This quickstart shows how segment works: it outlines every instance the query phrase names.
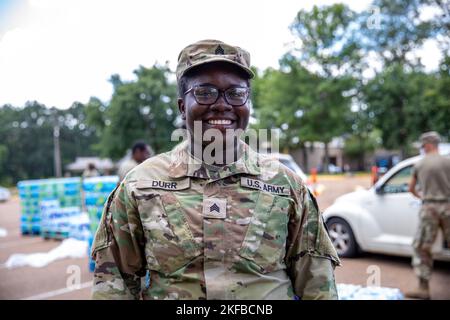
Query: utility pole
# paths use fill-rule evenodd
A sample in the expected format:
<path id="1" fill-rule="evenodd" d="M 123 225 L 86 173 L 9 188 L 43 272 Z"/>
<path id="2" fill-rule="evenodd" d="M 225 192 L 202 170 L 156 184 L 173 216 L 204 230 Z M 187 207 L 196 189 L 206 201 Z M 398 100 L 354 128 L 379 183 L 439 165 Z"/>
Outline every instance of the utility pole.
<path id="1" fill-rule="evenodd" d="M 60 148 L 59 140 L 60 132 L 59 124 L 57 122 L 54 126 L 53 130 L 54 150 L 54 172 L 56 177 L 61 177 L 62 175 L 61 165 Z"/>

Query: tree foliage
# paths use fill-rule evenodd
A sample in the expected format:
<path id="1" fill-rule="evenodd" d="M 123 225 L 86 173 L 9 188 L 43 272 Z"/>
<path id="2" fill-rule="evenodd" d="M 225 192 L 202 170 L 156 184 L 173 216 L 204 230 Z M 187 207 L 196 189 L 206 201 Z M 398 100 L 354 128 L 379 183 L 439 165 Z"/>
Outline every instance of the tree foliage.
<path id="1" fill-rule="evenodd" d="M 11 184 L 23 179 L 54 177 L 53 132 L 54 126 L 58 125 L 60 129 L 60 146 L 63 166 L 73 161 L 76 156 L 91 155 L 91 146 L 96 140 L 94 131 L 86 125 L 85 120 L 86 116 L 84 106 L 79 103 L 74 103 L 68 110 L 61 110 L 54 108 L 48 108 L 37 102 L 29 102 L 22 108 L 5 105 L 0 108 L 0 169 L 0 181 L 7 184 Z"/>
<path id="2" fill-rule="evenodd" d="M 333 137 L 339 136 L 348 131 L 349 125 L 348 121 L 350 109 L 351 95 L 346 93 L 355 85 L 354 75 L 361 66 L 358 46 L 353 34 L 353 21 L 356 13 L 340 3 L 326 7 L 320 7 L 314 6 L 312 11 L 300 10 L 291 26 L 291 30 L 299 39 L 299 45 L 284 55 L 280 62 L 281 66 L 280 70 L 267 70 L 262 76 L 256 88 L 256 97 L 255 104 L 260 116 L 261 125 L 281 127 L 282 133 L 281 147 L 288 148 L 303 146 L 306 141 L 320 141 L 325 143 L 324 169 L 328 167 L 328 144 Z"/>
<path id="3" fill-rule="evenodd" d="M 422 132 L 432 130 L 439 131 L 445 138 L 449 136 L 450 121 L 449 86 L 449 76 L 447 64 L 445 62 L 441 67 L 441 72 L 429 74 L 419 71 L 408 70 L 404 65 L 398 64 L 391 65 L 369 82 L 364 88 L 364 97 L 368 106 L 367 111 L 375 126 L 381 130 L 382 134 L 383 145 L 387 148 L 393 149 L 400 148 L 404 156 L 408 155 L 408 146 L 419 137 Z"/>
<path id="4" fill-rule="evenodd" d="M 365 52 L 374 52 L 386 66 L 392 63 L 408 64 L 411 66 L 419 66 L 421 61 L 411 55 L 408 60 L 408 55 L 421 46 L 428 39 L 436 34 L 437 29 L 433 21 L 422 17 L 422 11 L 431 5 L 433 1 L 415 0 L 374 0 L 371 7 L 377 10 L 362 13 L 360 18 L 361 24 L 361 31 Z"/>
<path id="5" fill-rule="evenodd" d="M 115 75 L 111 77 L 114 90 L 111 100 L 108 105 L 103 104 L 98 98 L 91 98 L 87 105 L 88 119 L 90 125 L 95 127 L 100 140 L 95 147 L 102 155 L 117 159 L 123 157 L 136 140 L 143 140 L 148 142 L 156 152 L 166 151 L 174 144 L 170 140 L 171 133 L 175 128 L 175 121 L 177 116 L 176 87 L 169 79 L 170 71 L 167 66 L 155 66 L 151 68 L 140 67 L 134 72 L 137 80 L 126 82 L 121 80 L 119 76 Z"/>
<path id="6" fill-rule="evenodd" d="M 280 59 L 280 67 L 276 69 L 256 70 L 257 76 L 253 83 L 254 126 L 258 128 L 280 128 L 281 148 L 285 150 L 301 148 L 305 151 L 305 142 L 321 141 L 327 145 L 335 137 L 344 137 L 346 141 L 345 152 L 347 156 L 358 159 L 362 169 L 364 155 L 380 145 L 388 149 L 400 149 L 406 157 L 411 144 L 423 131 L 436 130 L 446 139 L 450 138 L 450 16 L 447 1 L 435 0 L 373 0 L 371 10 L 356 13 L 343 4 L 315 7 L 310 10 L 300 10 L 293 18 L 290 29 L 296 39 L 291 47 Z M 79 156 L 102 156 L 118 159 L 124 156 L 135 140 L 146 140 L 157 153 L 170 149 L 175 142 L 169 140 L 178 118 L 176 88 L 173 75 L 167 66 L 155 65 L 150 68 L 140 67 L 135 70 L 135 79 L 125 81 L 115 73 L 109 79 L 114 91 L 108 102 L 93 97 L 85 104 L 76 102 L 67 110 L 47 107 L 33 100 L 20 107 L 5 105 L 0 108 L 0 183 L 14 183 L 21 179 L 53 177 L 53 131 L 55 126 L 60 126 L 60 141 L 63 166 Z M 433 40 L 441 52 L 438 71 L 425 70 L 417 51 Z M 322 167 L 327 168 L 327 156 Z"/>

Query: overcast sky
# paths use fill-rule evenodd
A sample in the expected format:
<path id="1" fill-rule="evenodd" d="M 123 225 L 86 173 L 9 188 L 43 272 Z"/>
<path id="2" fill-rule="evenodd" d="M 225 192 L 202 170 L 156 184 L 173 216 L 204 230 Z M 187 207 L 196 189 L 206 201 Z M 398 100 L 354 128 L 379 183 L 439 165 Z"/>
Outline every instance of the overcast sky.
<path id="1" fill-rule="evenodd" d="M 321 0 L 311 1 L 289 0 L 229 0 L 225 1 L 203 0 L 159 0 L 145 1 L 129 0 L 123 1 L 103 0 L 0 0 L 0 105 L 8 103 L 21 107 L 28 100 L 36 100 L 49 106 L 68 108 L 74 101 L 87 102 L 90 96 L 96 96 L 103 100 L 109 100 L 113 89 L 108 81 L 111 74 L 118 73 L 125 79 L 133 79 L 132 71 L 140 65 L 151 67 L 155 62 L 164 63 L 168 60 L 170 68 L 174 71 L 179 51 L 188 44 L 203 39 L 217 39 L 243 47 L 251 53 L 253 65 L 261 69 L 271 66 L 278 67 L 278 60 L 286 51 L 293 38 L 288 28 L 300 8 L 309 9 L 315 4 L 321 5 L 343 2 L 355 11 L 369 10 L 370 0 Z M 436 54 L 431 53 L 430 65 L 436 64 Z"/>

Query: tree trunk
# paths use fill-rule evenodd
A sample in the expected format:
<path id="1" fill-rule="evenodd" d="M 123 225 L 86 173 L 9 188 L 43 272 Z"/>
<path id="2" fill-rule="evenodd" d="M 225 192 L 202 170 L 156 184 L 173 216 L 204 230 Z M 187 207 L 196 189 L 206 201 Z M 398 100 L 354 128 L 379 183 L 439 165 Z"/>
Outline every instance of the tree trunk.
<path id="1" fill-rule="evenodd" d="M 408 149 L 406 144 L 404 144 L 403 146 L 402 144 L 401 151 L 401 160 L 403 160 L 407 158 Z"/>
<path id="2" fill-rule="evenodd" d="M 359 171 L 363 171 L 365 170 L 364 165 L 365 154 L 364 147 L 363 143 L 364 144 L 363 138 L 360 134 L 359 136 L 360 150 L 358 162 L 358 169 Z"/>
<path id="3" fill-rule="evenodd" d="M 306 144 L 302 144 L 301 151 L 302 149 L 303 163 L 303 168 L 302 168 L 305 173 L 307 173 L 309 172 L 308 157 L 308 151 L 306 146 L 304 145 Z"/>
<path id="4" fill-rule="evenodd" d="M 54 171 L 55 177 L 61 177 L 62 175 L 61 161 L 60 148 L 60 140 L 59 142 L 60 136 L 60 130 L 59 125 L 55 125 L 53 129 L 54 147 Z"/>
<path id="5" fill-rule="evenodd" d="M 324 149 L 325 154 L 324 155 L 323 168 L 323 172 L 328 173 L 329 171 L 328 172 L 329 159 L 329 155 L 328 142 L 326 142 L 324 146 L 325 146 Z"/>

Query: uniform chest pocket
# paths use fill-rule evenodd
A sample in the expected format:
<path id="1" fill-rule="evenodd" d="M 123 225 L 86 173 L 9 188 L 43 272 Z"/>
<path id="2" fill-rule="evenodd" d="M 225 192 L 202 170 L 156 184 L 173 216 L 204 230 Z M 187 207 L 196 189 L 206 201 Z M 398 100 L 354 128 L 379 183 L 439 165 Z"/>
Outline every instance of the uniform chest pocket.
<path id="1" fill-rule="evenodd" d="M 139 195 L 136 195 L 143 228 L 147 242 L 145 248 L 146 259 L 150 269 L 167 274 L 171 274 L 184 266 L 202 253 L 201 248 L 196 244 L 182 208 L 176 196 L 174 191 L 147 189 L 141 187 L 139 191 Z"/>
<path id="2" fill-rule="evenodd" d="M 284 260 L 289 218 L 288 214 L 290 203 L 289 197 L 285 196 L 274 195 L 266 192 L 259 192 L 259 194 L 254 211 L 241 247 L 239 251 L 239 255 L 244 258 L 253 261 L 259 268 L 262 273 L 270 272 L 285 268 Z"/>

